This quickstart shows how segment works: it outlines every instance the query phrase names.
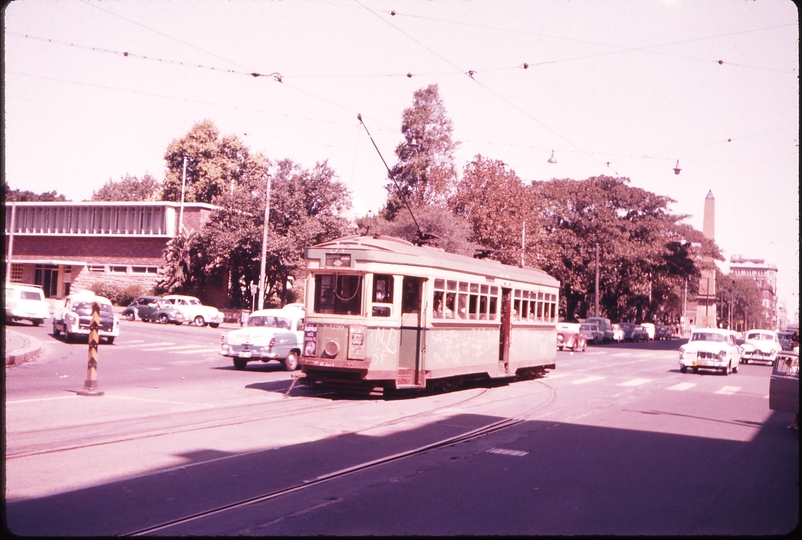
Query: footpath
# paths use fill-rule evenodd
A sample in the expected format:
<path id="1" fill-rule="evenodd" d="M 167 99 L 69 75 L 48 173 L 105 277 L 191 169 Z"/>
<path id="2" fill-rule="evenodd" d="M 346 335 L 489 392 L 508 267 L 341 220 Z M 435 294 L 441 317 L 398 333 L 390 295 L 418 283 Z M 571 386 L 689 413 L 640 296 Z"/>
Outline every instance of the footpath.
<path id="1" fill-rule="evenodd" d="M 4 326 L 5 363 L 7 366 L 26 362 L 37 357 L 41 350 L 41 342 L 34 338 L 22 334 Z"/>

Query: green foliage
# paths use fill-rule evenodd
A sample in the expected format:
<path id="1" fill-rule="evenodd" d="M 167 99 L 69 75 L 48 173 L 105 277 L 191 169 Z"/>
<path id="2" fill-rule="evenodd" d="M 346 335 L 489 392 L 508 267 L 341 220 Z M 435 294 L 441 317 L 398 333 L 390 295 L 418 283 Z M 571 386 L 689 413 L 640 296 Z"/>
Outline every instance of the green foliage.
<path id="1" fill-rule="evenodd" d="M 401 130 L 406 140 L 397 146 L 396 151 L 398 162 L 392 169 L 392 175 L 398 185 L 391 183 L 387 185 L 388 199 L 381 216 L 391 221 L 405 206 L 403 197 L 412 205 L 418 206 L 425 204 L 443 207 L 455 188 L 456 172 L 453 161 L 453 154 L 457 145 L 451 138 L 453 129 L 452 122 L 447 116 L 437 85 L 431 85 L 414 93 L 412 106 L 403 112 Z"/>
<path id="2" fill-rule="evenodd" d="M 717 312 L 719 318 L 718 323 L 725 327 L 729 327 L 730 319 L 732 323 L 732 329 L 742 331 L 754 328 L 767 328 L 769 323 L 761 298 L 761 291 L 756 282 L 746 277 L 732 277 L 728 275 L 716 273 L 716 301 L 719 308 Z"/>
<path id="3" fill-rule="evenodd" d="M 98 296 L 102 296 L 109 299 L 114 305 L 127 306 L 137 297 L 151 292 L 145 289 L 142 285 L 136 284 L 121 287 L 113 283 L 99 282 L 95 282 L 88 288 Z"/>
<path id="4" fill-rule="evenodd" d="M 109 180 L 105 185 L 98 190 L 93 192 L 92 201 L 148 201 L 159 200 L 161 193 L 161 186 L 159 181 L 154 177 L 146 173 L 141 179 L 127 174 L 118 181 Z"/>
<path id="5" fill-rule="evenodd" d="M 67 200 L 65 196 L 54 191 L 47 192 L 39 194 L 26 190 L 11 189 L 6 181 L 4 184 L 4 193 L 6 202 L 66 202 Z"/>

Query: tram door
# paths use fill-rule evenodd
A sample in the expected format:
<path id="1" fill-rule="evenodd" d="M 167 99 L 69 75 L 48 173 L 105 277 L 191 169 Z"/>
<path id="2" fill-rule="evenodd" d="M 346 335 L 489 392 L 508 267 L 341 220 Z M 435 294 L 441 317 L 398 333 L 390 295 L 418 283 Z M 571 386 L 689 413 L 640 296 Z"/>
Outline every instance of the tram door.
<path id="1" fill-rule="evenodd" d="M 499 346 L 499 370 L 509 374 L 510 335 L 511 324 L 512 316 L 512 290 L 507 288 L 502 288 L 500 329 Z"/>
<path id="2" fill-rule="evenodd" d="M 398 386 L 425 386 L 425 379 L 423 373 L 424 332 L 423 325 L 423 288 L 424 278 L 404 276 L 402 284 L 402 320 L 400 334 L 399 357 L 398 373 L 396 382 Z"/>

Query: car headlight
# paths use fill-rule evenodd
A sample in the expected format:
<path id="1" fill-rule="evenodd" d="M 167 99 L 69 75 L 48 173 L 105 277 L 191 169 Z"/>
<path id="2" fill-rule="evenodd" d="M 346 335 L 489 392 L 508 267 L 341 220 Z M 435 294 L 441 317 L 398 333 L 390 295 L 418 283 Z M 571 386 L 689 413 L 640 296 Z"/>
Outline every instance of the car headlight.
<path id="1" fill-rule="evenodd" d="M 719 352 L 717 356 L 719 361 L 723 361 L 726 359 L 727 355 L 726 351 L 724 350 L 723 350 Z"/>
<path id="2" fill-rule="evenodd" d="M 564 341 L 564 337 L 562 335 L 558 334 L 557 336 L 557 340 L 558 342 L 562 342 Z"/>

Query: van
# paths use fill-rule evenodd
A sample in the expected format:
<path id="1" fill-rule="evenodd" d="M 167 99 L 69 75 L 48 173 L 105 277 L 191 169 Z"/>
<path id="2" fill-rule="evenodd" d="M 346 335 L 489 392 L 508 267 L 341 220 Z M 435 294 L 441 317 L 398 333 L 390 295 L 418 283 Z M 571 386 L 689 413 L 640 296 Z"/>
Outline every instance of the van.
<path id="1" fill-rule="evenodd" d="M 603 343 L 608 343 L 614 340 L 614 334 L 611 321 L 607 318 L 601 317 L 590 317 L 585 320 L 586 323 L 590 323 L 595 324 L 599 327 L 599 329 L 603 334 Z"/>
<path id="2" fill-rule="evenodd" d="M 50 318 L 50 311 L 48 303 L 41 288 L 36 286 L 11 283 L 6 283 L 4 288 L 5 316 L 6 323 L 13 321 L 28 320 L 35 326 L 39 326 L 46 319 Z"/>

